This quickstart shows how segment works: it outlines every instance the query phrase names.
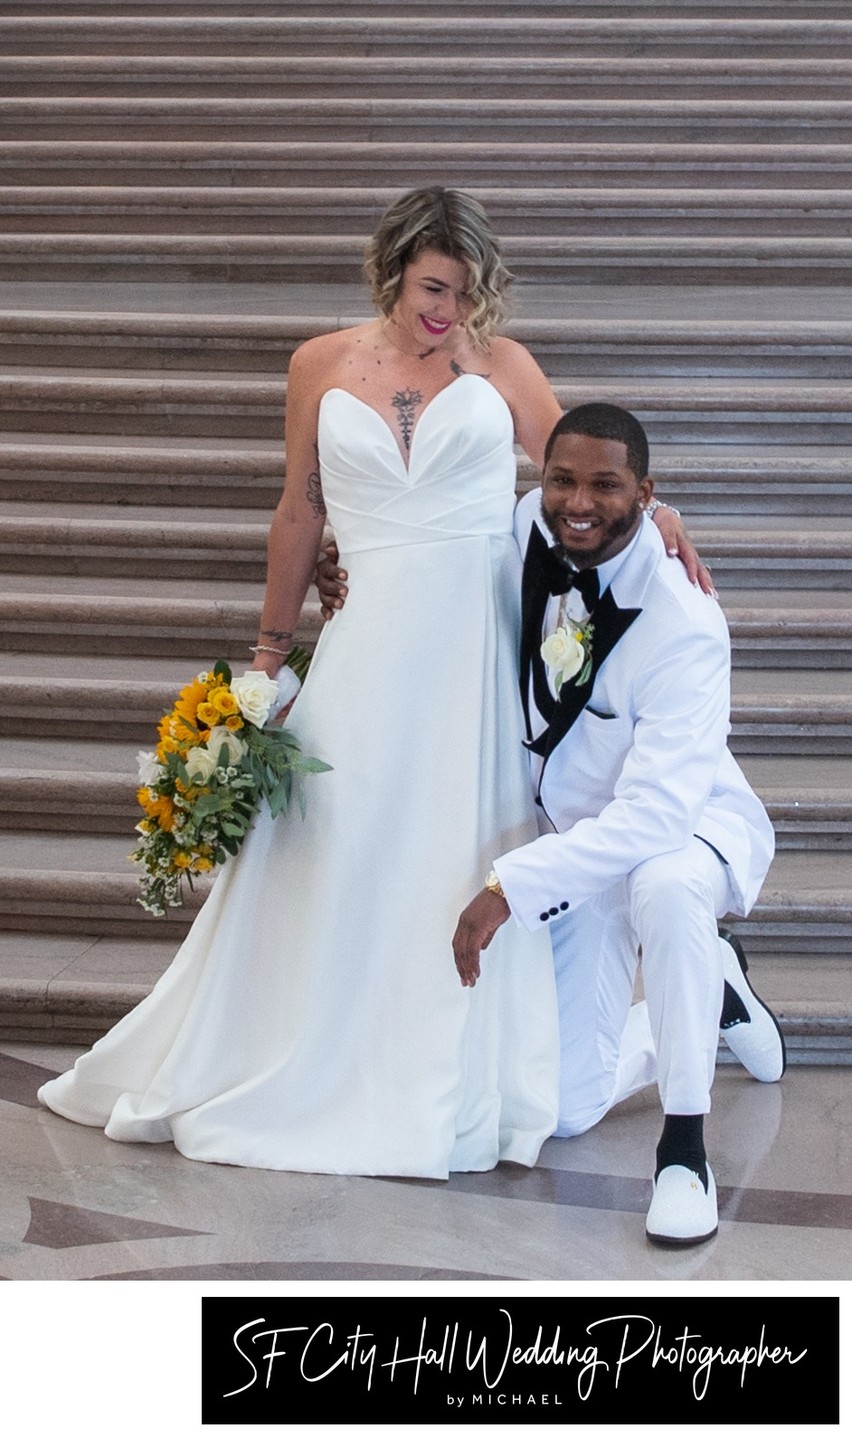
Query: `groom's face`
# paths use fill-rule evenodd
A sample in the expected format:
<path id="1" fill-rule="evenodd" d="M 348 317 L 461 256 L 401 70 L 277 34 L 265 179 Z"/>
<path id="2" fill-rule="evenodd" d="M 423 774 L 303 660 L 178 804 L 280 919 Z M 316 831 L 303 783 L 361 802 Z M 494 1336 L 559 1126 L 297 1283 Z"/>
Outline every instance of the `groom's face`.
<path id="1" fill-rule="evenodd" d="M 638 529 L 644 508 L 651 496 L 654 483 L 649 479 L 638 480 L 628 465 L 626 445 L 618 441 L 571 433 L 557 437 L 544 472 L 541 509 L 544 520 L 556 540 L 580 569 L 595 566 L 613 557 L 629 543 Z"/>

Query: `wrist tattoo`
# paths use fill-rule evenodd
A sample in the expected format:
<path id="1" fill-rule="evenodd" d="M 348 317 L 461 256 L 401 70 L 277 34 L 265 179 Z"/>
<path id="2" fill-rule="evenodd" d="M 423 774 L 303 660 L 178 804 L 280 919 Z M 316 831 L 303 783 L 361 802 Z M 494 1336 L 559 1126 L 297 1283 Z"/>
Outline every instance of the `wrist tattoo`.
<path id="1" fill-rule="evenodd" d="M 414 427 L 414 418 L 416 407 L 424 402 L 422 395 L 419 391 L 409 390 L 399 391 L 392 397 L 392 403 L 398 412 L 398 420 L 405 449 L 409 451 Z"/>
<path id="2" fill-rule="evenodd" d="M 283 631 L 268 629 L 261 629 L 261 636 L 270 638 L 280 642 L 289 641 L 294 637 L 292 631 Z"/>

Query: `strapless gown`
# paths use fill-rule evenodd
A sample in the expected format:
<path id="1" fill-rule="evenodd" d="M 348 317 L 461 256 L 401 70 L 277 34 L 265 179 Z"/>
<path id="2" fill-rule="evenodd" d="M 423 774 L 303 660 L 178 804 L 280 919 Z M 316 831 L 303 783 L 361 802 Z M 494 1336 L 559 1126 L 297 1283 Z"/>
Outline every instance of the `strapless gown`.
<path id="1" fill-rule="evenodd" d="M 483 977 L 474 990 L 461 989 L 450 946 L 459 913 L 479 889 L 494 857 L 536 835 L 516 679 L 519 559 L 512 533 L 515 471 L 511 414 L 499 393 L 480 376 L 462 376 L 432 399 L 414 431 L 408 469 L 385 419 L 346 390 L 332 389 L 323 398 L 318 432 L 323 490 L 351 587 L 346 606 L 324 630 L 307 680 L 287 720 L 306 750 L 332 764 L 332 771 L 307 779 L 307 815 L 259 816 L 238 857 L 225 864 L 180 951 L 151 994 L 64 1074 L 39 1090 L 45 1105 L 118 1141 L 172 1142 L 188 1158 L 254 1167 L 336 1173 L 446 1177 L 450 1170 L 487 1170 L 503 1158 L 532 1166 L 557 1117 L 558 1051 L 555 987 L 547 935 L 528 935 L 510 919 L 483 957 Z"/>

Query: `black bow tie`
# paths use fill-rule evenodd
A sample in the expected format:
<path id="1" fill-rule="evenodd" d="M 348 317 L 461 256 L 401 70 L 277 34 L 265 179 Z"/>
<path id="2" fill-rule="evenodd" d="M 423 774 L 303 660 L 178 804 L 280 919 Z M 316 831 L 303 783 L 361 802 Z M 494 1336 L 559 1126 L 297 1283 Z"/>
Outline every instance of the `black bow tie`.
<path id="1" fill-rule="evenodd" d="M 550 547 L 542 556 L 547 584 L 551 595 L 562 595 L 576 587 L 580 593 L 586 607 L 590 612 L 599 597 L 600 591 L 598 571 L 594 568 L 579 570 L 569 567 L 569 561 L 561 557 L 559 549 Z"/>

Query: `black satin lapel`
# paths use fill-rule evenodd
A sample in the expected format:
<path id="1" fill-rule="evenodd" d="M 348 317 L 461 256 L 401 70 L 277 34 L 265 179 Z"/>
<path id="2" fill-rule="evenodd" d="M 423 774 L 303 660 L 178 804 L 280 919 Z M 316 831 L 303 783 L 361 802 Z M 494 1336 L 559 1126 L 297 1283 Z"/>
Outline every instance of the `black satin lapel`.
<path id="1" fill-rule="evenodd" d="M 534 523 L 529 538 L 523 566 L 521 600 L 520 687 L 528 738 L 532 735 L 529 704 L 530 685 L 536 659 L 540 654 L 543 621 L 549 597 L 549 590 L 543 571 L 541 556 L 550 546 Z M 536 701 L 545 719 L 549 719 L 556 708 L 556 701 L 551 695 L 542 663 L 545 691 L 541 690 L 541 675 L 536 675 Z"/>
<path id="2" fill-rule="evenodd" d="M 589 679 L 582 685 L 568 683 L 563 685 L 557 709 L 547 729 L 530 748 L 544 757 L 545 765 L 550 755 L 571 728 L 591 697 L 595 679 L 599 670 L 615 646 L 642 611 L 638 609 L 620 609 L 612 597 L 611 591 L 607 589 L 596 606 L 593 617 L 592 665 Z"/>

